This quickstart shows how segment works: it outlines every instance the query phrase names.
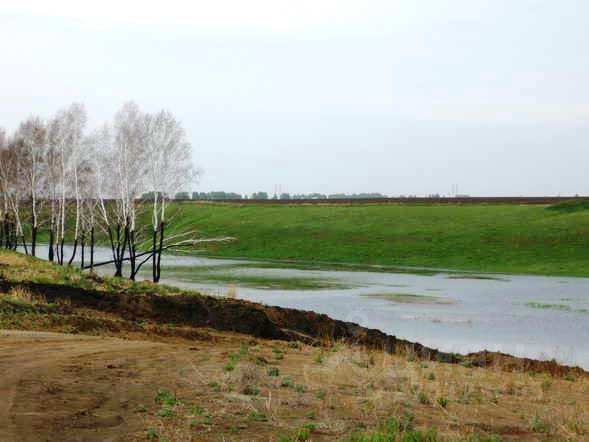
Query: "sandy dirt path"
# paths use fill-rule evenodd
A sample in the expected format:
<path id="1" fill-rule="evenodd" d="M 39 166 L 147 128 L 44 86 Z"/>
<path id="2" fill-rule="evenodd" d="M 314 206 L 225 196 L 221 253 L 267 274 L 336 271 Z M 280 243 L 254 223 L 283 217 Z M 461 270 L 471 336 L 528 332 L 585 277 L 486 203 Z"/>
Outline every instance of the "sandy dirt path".
<path id="1" fill-rule="evenodd" d="M 0 331 L 0 441 L 51 441 L 58 440 L 95 441 L 117 440 L 138 427 L 140 418 L 132 411 L 132 402 L 139 403 L 153 395 L 153 386 L 150 382 L 150 375 L 157 376 L 155 371 L 150 371 L 150 361 L 158 362 L 160 374 L 162 365 L 162 354 L 170 351 L 165 345 L 152 342 L 42 332 Z"/>

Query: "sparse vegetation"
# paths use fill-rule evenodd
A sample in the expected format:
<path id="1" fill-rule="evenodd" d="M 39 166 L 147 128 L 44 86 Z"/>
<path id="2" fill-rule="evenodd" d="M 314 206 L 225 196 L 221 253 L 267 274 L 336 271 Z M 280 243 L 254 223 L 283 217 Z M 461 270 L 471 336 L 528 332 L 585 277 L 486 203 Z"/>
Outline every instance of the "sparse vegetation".
<path id="1" fill-rule="evenodd" d="M 364 294 L 360 296 L 376 299 L 381 299 L 386 300 L 397 303 L 410 304 L 452 304 L 456 301 L 448 298 L 437 297 L 425 295 L 412 294 L 400 293 L 379 293 L 377 294 Z"/>
<path id="2" fill-rule="evenodd" d="M 569 305 L 563 304 L 548 303 L 532 302 L 527 302 L 526 306 L 537 309 L 546 309 L 563 311 L 568 312 L 585 313 L 589 313 L 589 309 L 574 308 Z"/>
<path id="3" fill-rule="evenodd" d="M 268 367 L 267 372 L 268 376 L 274 377 L 278 377 L 280 373 L 278 367 L 275 367 L 271 366 L 273 367 Z"/>

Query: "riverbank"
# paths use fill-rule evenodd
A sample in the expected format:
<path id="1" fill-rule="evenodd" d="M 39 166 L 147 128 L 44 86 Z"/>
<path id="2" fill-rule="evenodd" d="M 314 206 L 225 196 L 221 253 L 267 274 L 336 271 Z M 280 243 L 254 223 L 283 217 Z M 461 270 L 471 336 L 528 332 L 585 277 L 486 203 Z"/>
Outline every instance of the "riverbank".
<path id="1" fill-rule="evenodd" d="M 192 440 L 218 440 L 219 433 L 229 440 L 367 440 L 376 431 L 431 436 L 430 440 L 483 440 L 555 438 L 581 439 L 586 435 L 588 376 L 584 371 L 548 362 L 533 361 L 486 352 L 465 356 L 444 353 L 322 315 L 228 299 L 218 299 L 163 286 L 86 275 L 20 255 L 1 252 L 0 328 L 33 331 L 34 335 L 6 335 L 1 337 L 9 376 L 14 400 L 0 409 L 13 416 L 12 432 L 34 427 L 66 441 L 82 432 L 97 441 L 117 434 L 120 440 Z M 70 334 L 44 336 L 47 331 Z"/>
<path id="2" fill-rule="evenodd" d="M 205 251 L 209 256 L 287 261 L 309 265 L 315 263 L 325 268 L 349 264 L 392 267 L 404 266 L 511 274 L 589 276 L 589 210 L 566 210 L 551 210 L 550 206 L 505 204 L 501 205 L 418 205 L 414 204 L 350 205 L 284 205 L 198 204 L 188 203 L 171 203 L 171 235 L 180 231 L 197 230 L 204 237 L 233 236 L 236 240 L 229 243 L 207 245 Z"/>

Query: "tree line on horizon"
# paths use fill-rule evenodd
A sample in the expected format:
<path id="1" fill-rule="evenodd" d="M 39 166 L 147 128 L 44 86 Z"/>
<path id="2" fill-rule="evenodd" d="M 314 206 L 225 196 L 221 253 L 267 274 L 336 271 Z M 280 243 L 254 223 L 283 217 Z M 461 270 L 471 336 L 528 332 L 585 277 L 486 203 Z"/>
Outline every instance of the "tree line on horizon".
<path id="1" fill-rule="evenodd" d="M 195 173 L 192 163 L 192 147 L 181 124 L 171 112 L 164 110 L 154 113 L 144 113 L 133 101 L 123 105 L 110 123 L 105 123 L 96 130 L 87 132 L 87 113 L 83 104 L 74 103 L 46 120 L 33 115 L 22 122 L 11 135 L 0 128 L 0 247 L 11 249 L 21 248 L 25 253 L 36 257 L 40 231 L 48 239 L 48 261 L 71 265 L 79 254 L 81 268 L 88 269 L 107 264 L 114 264 L 116 276 L 123 276 L 123 262 L 130 265 L 128 277 L 134 280 L 143 265 L 151 261 L 153 282 L 159 281 L 161 274 L 161 257 L 164 250 L 192 247 L 205 240 L 196 239 L 192 231 L 166 239 L 167 209 L 168 198 L 194 181 Z M 97 235 L 107 239 L 113 259 L 98 263 L 93 259 Z M 66 257 L 65 240 L 72 244 L 71 253 Z M 149 209 L 150 216 L 138 216 Z M 141 198 L 147 191 L 149 198 Z"/>
<path id="2" fill-rule="evenodd" d="M 302 194 L 297 194 L 283 193 L 271 195 L 266 192 L 255 192 L 250 195 L 231 192 L 218 191 L 204 192 L 189 192 L 184 191 L 174 194 L 174 200 L 198 200 L 202 201 L 215 200 L 244 200 L 248 199 L 259 200 L 290 200 L 325 199 L 366 199 L 387 198 L 387 195 L 379 193 L 359 193 L 347 194 L 343 193 L 329 194 L 316 193 Z M 148 192 L 143 195 L 144 198 L 149 198 L 152 194 Z"/>

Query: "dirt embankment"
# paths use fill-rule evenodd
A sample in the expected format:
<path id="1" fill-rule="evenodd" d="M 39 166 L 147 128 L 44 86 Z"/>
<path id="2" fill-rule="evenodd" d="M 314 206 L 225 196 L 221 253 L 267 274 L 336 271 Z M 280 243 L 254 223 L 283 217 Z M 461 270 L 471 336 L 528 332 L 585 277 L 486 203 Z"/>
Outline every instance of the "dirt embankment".
<path id="1" fill-rule="evenodd" d="M 171 324 L 195 328 L 206 327 L 224 331 L 238 332 L 260 338 L 292 341 L 296 340 L 310 344 L 332 343 L 338 341 L 399 354 L 411 354 L 420 359 L 477 366 L 497 366 L 509 371 L 545 372 L 557 376 L 589 376 L 587 372 L 578 367 L 563 366 L 553 361 L 542 361 L 515 357 L 501 353 L 484 351 L 465 355 L 447 353 L 388 335 L 378 330 L 362 327 L 354 323 L 335 320 L 323 314 L 278 307 L 272 307 L 246 301 L 190 294 L 164 296 L 156 294 L 110 293 L 62 285 L 38 284 L 30 282 L 18 283 L 0 279 L 0 289 L 7 291 L 17 286 L 25 288 L 32 293 L 41 295 L 51 303 L 63 301 L 73 309 L 90 309 L 115 315 L 127 321 L 147 320 L 162 324 Z"/>

